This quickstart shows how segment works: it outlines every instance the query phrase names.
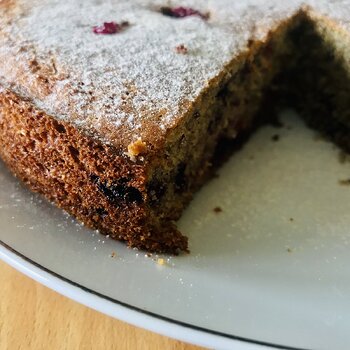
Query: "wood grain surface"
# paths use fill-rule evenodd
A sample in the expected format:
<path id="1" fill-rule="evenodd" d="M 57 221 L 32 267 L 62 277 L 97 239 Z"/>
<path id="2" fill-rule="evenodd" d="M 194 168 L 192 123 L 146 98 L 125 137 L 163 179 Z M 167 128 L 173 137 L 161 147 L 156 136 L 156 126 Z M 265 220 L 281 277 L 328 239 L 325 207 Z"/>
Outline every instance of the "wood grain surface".
<path id="1" fill-rule="evenodd" d="M 141 349 L 164 350 L 168 349 L 175 350 L 200 350 L 201 348 L 168 338 L 127 324 L 104 315 L 79 304 L 45 287 L 25 276 L 0 260 L 0 350 L 33 349 L 37 350 L 46 349 L 54 350 L 59 349 L 117 349 Z"/>

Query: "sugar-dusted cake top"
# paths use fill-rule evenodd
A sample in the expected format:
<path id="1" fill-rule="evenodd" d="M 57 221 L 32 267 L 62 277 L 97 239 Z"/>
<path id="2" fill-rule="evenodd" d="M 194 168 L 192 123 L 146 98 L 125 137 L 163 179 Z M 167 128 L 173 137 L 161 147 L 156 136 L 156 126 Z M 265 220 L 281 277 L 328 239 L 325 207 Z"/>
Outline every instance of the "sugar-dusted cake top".
<path id="1" fill-rule="evenodd" d="M 264 40 L 269 31 L 298 11 L 302 4 L 300 0 L 293 0 L 288 2 L 259 0 L 239 1 L 228 0 L 194 1 L 111 0 L 107 2 L 97 0 L 71 1 L 51 0 L 8 0 L 0 2 L 0 85 L 9 86 L 23 96 L 29 98 L 40 108 L 57 118 L 68 120 L 80 128 L 124 149 L 131 142 L 140 138 L 151 144 L 161 140 L 168 130 L 175 126 L 186 111 L 201 93 L 232 59 L 247 48 L 248 39 Z M 347 27 L 345 14 L 350 12 L 350 1 L 308 1 L 321 12 L 337 18 L 340 24 Z M 171 17 L 162 7 L 177 8 L 181 6 L 198 11 L 183 18 Z M 94 26 L 103 26 L 103 22 L 115 22 L 110 28 L 94 28 Z M 104 30 L 117 31 L 113 34 L 95 33 Z"/>

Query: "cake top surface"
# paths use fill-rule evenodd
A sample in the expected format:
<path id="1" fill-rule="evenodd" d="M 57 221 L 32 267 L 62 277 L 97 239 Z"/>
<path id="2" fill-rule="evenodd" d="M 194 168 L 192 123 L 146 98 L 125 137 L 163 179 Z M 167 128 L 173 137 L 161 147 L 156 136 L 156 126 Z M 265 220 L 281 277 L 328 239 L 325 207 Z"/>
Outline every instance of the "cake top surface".
<path id="1" fill-rule="evenodd" d="M 223 71 L 225 66 L 240 53 L 248 49 L 247 43 L 251 39 L 264 40 L 271 29 L 297 12 L 306 3 L 299 0 L 284 1 L 248 0 L 243 1 L 221 0 L 204 1 L 200 0 L 173 1 L 147 0 L 112 0 L 108 1 L 92 0 L 79 1 L 43 0 L 1 0 L 0 5 L 0 84 L 9 87 L 24 97 L 31 99 L 35 105 L 56 118 L 69 121 L 83 130 L 125 150 L 130 143 L 141 138 L 151 145 L 162 139 L 168 131 L 174 128 L 200 95 Z M 333 18 L 348 31 L 350 21 L 346 18 L 350 10 L 350 1 L 316 1 L 310 0 L 305 2 L 321 13 Z M 195 14 L 184 18 L 176 18 L 165 15 L 161 10 L 163 6 L 174 8 L 182 6 L 197 10 L 203 16 Z M 118 33 L 111 34 L 95 34 L 93 28 L 112 21 L 119 24 L 126 22 Z"/>

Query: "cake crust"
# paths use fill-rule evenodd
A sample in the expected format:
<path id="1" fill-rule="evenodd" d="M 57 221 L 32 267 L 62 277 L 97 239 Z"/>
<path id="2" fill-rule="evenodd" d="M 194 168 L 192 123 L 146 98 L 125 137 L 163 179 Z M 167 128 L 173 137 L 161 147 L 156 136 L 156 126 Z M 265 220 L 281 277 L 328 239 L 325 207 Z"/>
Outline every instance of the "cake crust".
<path id="1" fill-rule="evenodd" d="M 107 145 L 86 136 L 63 120 L 59 122 L 36 108 L 27 100 L 6 89 L 0 89 L 0 155 L 7 165 L 21 180 L 33 190 L 42 194 L 59 206 L 72 214 L 89 226 L 97 229 L 113 238 L 128 242 L 129 246 L 152 251 L 175 253 L 187 249 L 187 239 L 170 223 L 164 227 L 158 226 L 150 219 L 147 204 L 146 180 L 147 163 L 135 163 L 125 156 L 120 156 L 113 146 Z"/>

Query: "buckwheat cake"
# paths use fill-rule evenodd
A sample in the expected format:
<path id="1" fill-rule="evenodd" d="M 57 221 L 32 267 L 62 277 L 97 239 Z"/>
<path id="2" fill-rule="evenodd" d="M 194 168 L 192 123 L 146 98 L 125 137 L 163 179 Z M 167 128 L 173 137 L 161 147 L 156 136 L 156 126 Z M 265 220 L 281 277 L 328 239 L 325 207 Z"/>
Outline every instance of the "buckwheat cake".
<path id="1" fill-rule="evenodd" d="M 148 0 L 116 1 L 1 0 L 0 8 L 0 155 L 11 171 L 34 191 L 39 192 L 89 226 L 135 247 L 151 251 L 175 253 L 188 250 L 187 238 L 177 230 L 175 223 L 195 192 L 206 180 L 220 154 L 223 143 L 233 146 L 262 124 L 273 120 L 272 110 L 289 104 L 297 109 L 309 125 L 320 131 L 348 152 L 350 148 L 349 128 L 350 124 L 350 36 L 350 1 L 278 1 L 248 0 L 242 1 L 220 0 L 154 1 Z"/>

